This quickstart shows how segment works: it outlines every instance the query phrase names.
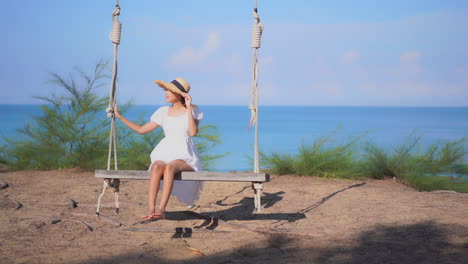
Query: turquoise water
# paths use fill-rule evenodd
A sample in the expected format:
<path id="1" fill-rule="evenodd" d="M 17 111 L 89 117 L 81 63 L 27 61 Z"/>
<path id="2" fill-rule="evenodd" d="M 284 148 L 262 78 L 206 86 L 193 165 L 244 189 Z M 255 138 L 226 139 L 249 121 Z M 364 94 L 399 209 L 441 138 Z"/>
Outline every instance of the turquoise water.
<path id="1" fill-rule="evenodd" d="M 423 148 L 435 142 L 459 139 L 468 133 L 468 107 L 324 107 L 302 106 L 261 106 L 259 110 L 259 137 L 260 149 L 265 152 L 280 152 L 295 153 L 300 143 L 310 144 L 318 137 L 324 136 L 341 127 L 334 138 L 339 142 L 344 142 L 351 136 L 356 136 L 368 132 L 363 141 L 371 141 L 388 148 L 395 147 L 403 142 L 411 133 L 422 136 L 421 144 Z M 252 167 L 247 156 L 253 156 L 254 128 L 248 130 L 250 112 L 246 106 L 199 106 L 205 115 L 202 124 L 211 124 L 217 126 L 222 142 L 214 149 L 212 153 L 230 153 L 228 156 L 218 161 L 213 169 L 222 171 L 233 170 L 248 170 Z M 17 134 L 15 130 L 22 127 L 31 120 L 30 115 L 40 115 L 39 105 L 0 105 L 1 117 L 0 135 L 14 138 Z M 131 120 L 135 120 L 142 116 L 146 121 L 159 106 L 139 105 L 132 108 L 126 116 Z"/>

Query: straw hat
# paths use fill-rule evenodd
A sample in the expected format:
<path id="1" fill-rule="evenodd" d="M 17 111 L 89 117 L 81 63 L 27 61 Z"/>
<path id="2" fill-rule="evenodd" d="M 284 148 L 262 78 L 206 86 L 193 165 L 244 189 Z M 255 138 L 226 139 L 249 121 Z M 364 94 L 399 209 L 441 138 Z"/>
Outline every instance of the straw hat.
<path id="1" fill-rule="evenodd" d="M 154 80 L 155 83 L 162 88 L 166 89 L 179 94 L 182 94 L 182 92 L 187 93 L 190 91 L 190 86 L 188 82 L 183 78 L 182 77 L 178 77 L 170 83 L 159 80 Z"/>

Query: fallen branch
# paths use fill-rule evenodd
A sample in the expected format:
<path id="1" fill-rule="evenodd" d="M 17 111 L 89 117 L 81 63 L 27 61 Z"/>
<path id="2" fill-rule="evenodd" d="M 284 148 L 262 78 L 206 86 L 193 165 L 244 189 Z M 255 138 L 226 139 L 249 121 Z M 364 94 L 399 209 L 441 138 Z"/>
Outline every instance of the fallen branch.
<path id="1" fill-rule="evenodd" d="M 4 182 L 5 181 L 0 180 L 0 190 L 5 189 L 9 187 L 8 183 Z"/>
<path id="2" fill-rule="evenodd" d="M 191 252 L 192 253 L 199 256 L 205 256 L 205 254 L 199 250 L 191 247 L 189 243 L 184 239 L 183 241 L 184 241 L 186 246 Z"/>
<path id="3" fill-rule="evenodd" d="M 72 219 L 65 219 L 63 220 L 67 220 L 80 223 L 82 225 L 89 231 L 93 231 L 94 229 L 90 224 L 85 221 Z"/>
<path id="4" fill-rule="evenodd" d="M 76 208 L 78 207 L 78 203 L 74 200 L 68 197 L 66 198 L 71 202 L 67 204 L 71 206 L 71 208 Z"/>
<path id="5" fill-rule="evenodd" d="M 17 210 L 23 207 L 23 205 L 18 201 L 12 197 L 10 196 L 7 197 L 16 204 L 16 206 L 15 210 Z"/>
<path id="6" fill-rule="evenodd" d="M 90 224 L 85 221 L 80 221 L 80 223 L 86 227 L 88 227 L 86 228 L 90 231 L 93 231 L 94 229 Z"/>

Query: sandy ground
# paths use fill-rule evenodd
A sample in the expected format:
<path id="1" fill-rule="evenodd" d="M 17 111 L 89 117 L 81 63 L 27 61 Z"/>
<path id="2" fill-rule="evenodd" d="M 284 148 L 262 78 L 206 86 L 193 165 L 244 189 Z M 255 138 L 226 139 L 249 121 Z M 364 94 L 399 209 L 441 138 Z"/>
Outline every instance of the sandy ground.
<path id="1" fill-rule="evenodd" d="M 121 188 L 121 208 L 119 216 L 114 213 L 112 191 L 108 191 L 104 199 L 103 218 L 94 217 L 95 204 L 103 183 L 91 173 L 74 170 L 61 171 L 25 171 L 0 173 L 0 184 L 5 181 L 9 186 L 0 191 L 0 263 L 226 263 L 468 263 L 468 195 L 445 191 L 433 192 L 419 192 L 392 180 L 338 180 L 296 176 L 272 176 L 272 181 L 264 185 L 263 210 L 262 214 L 253 214 L 253 193 L 248 183 L 206 182 L 197 207 L 189 210 L 175 198 L 170 198 L 168 219 L 142 223 L 140 218 L 146 211 L 146 181 L 123 181 Z M 70 199 L 76 201 L 78 207 L 72 208 Z"/>

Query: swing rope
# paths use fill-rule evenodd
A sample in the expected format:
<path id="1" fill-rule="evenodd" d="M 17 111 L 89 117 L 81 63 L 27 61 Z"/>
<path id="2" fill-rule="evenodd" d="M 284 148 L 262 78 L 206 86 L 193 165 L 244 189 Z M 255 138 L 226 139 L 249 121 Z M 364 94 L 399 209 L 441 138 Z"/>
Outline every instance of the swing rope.
<path id="1" fill-rule="evenodd" d="M 107 165 L 107 170 L 110 170 L 111 165 L 112 151 L 114 154 L 114 169 L 118 171 L 117 160 L 116 126 L 114 110 L 116 106 L 116 82 L 118 69 L 117 64 L 118 45 L 120 44 L 122 24 L 118 20 L 120 13 L 120 9 L 119 0 L 116 0 L 116 5 L 112 14 L 113 26 L 109 37 L 113 44 L 113 52 L 114 56 L 113 63 L 113 71 L 110 89 L 109 101 L 109 105 L 106 109 L 107 117 L 111 118 L 111 122 L 109 138 L 108 160 Z M 99 218 L 100 212 L 101 200 L 104 195 L 106 190 L 111 186 L 114 190 L 114 197 L 116 208 L 116 213 L 119 214 L 119 195 L 120 179 L 105 179 L 103 183 L 103 189 L 98 199 L 96 214 Z"/>
<path id="2" fill-rule="evenodd" d="M 116 82 L 118 69 L 117 56 L 118 50 L 118 46 L 120 43 L 122 24 L 117 20 L 120 14 L 120 10 L 119 1 L 116 1 L 116 6 L 112 14 L 113 24 L 112 31 L 110 34 L 110 39 L 113 44 L 113 52 L 114 56 L 113 65 L 113 71 L 110 90 L 109 101 L 109 105 L 106 110 L 107 114 L 107 117 L 111 118 L 111 124 L 109 140 L 109 146 L 108 157 L 107 170 L 110 170 L 111 163 L 112 151 L 114 152 L 114 167 L 116 171 L 118 169 L 117 162 L 117 150 L 115 118 L 114 111 L 116 104 Z"/>
<path id="3" fill-rule="evenodd" d="M 249 127 L 253 125 L 255 126 L 255 134 L 254 157 L 254 173 L 259 173 L 259 161 L 258 124 L 258 106 L 259 102 L 258 81 L 258 50 L 261 45 L 261 37 L 263 30 L 263 26 L 260 22 L 260 18 L 258 14 L 257 4 L 257 0 L 255 0 L 255 7 L 253 11 L 254 24 L 252 30 L 252 40 L 253 56 L 252 79 L 252 87 L 251 102 L 249 108 L 251 112 L 251 116 L 249 124 Z"/>

